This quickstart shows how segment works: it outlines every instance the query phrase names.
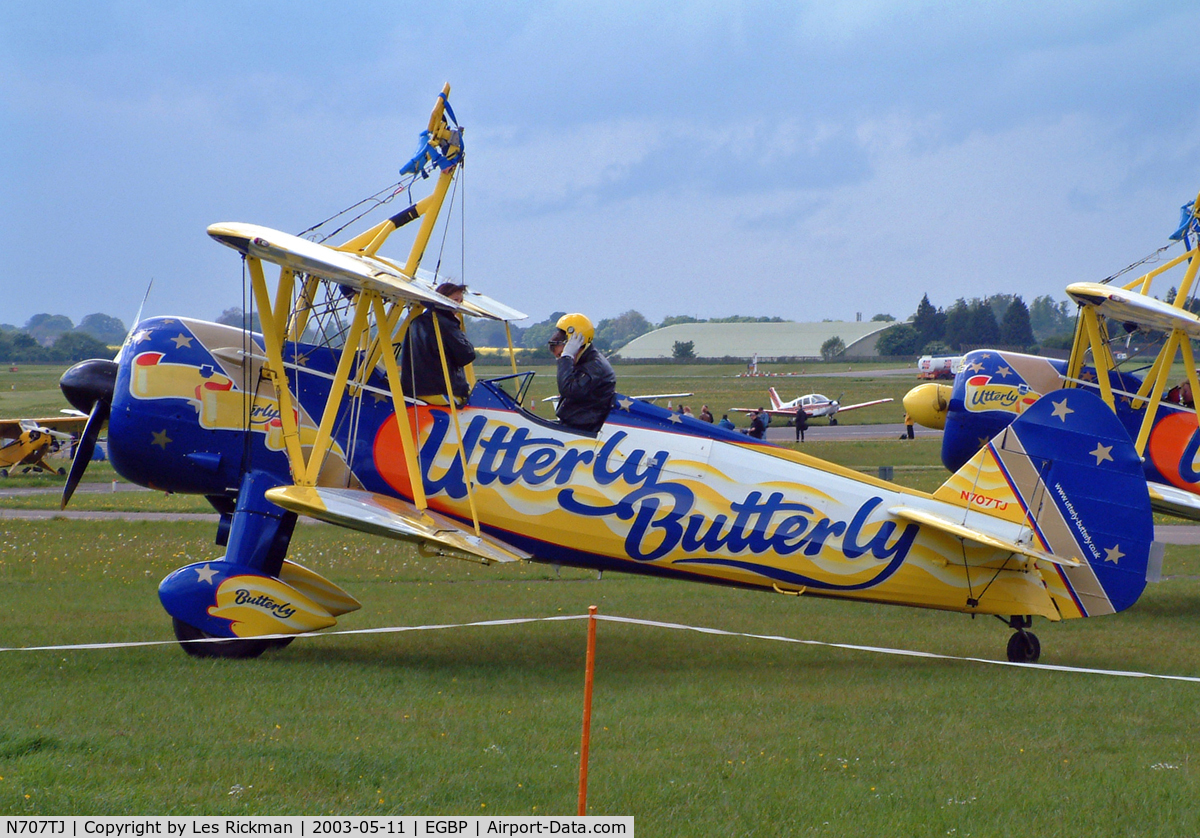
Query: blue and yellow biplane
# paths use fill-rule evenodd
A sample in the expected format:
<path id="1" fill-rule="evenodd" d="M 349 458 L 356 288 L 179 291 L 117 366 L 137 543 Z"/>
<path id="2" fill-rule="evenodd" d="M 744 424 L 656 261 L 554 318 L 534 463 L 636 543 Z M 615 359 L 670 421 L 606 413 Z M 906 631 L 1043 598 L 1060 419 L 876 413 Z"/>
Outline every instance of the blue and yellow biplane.
<path id="1" fill-rule="evenodd" d="M 979 349 L 966 354 L 952 384 L 923 383 L 904 396 L 905 409 L 920 425 L 943 430 L 941 460 L 950 471 L 958 470 L 990 439 L 1046 395 L 1078 388 L 1098 395 L 1126 428 L 1143 463 L 1153 508 L 1163 513 L 1200 521 L 1200 423 L 1193 393 L 1200 393 L 1191 341 L 1200 339 L 1200 319 L 1191 309 L 1200 310 L 1194 299 L 1200 251 L 1200 216 L 1196 199 L 1182 207 L 1180 223 L 1169 242 L 1147 258 L 1162 262 L 1123 286 L 1112 280 L 1068 284 L 1066 292 L 1079 308 L 1071 356 L 1065 360 L 995 349 Z M 1169 281 L 1178 283 L 1178 291 L 1170 303 L 1150 295 L 1156 281 L 1160 289 Z M 1179 244 L 1184 252 L 1169 259 L 1167 251 Z"/>
<path id="2" fill-rule="evenodd" d="M 225 554 L 175 570 L 160 585 L 160 599 L 188 653 L 203 656 L 251 657 L 300 633 L 324 629 L 360 605 L 349 592 L 286 556 L 299 515 L 416 544 L 422 553 L 492 563 L 527 560 L 744 587 L 778 594 L 827 597 L 998 616 L 1013 629 L 1006 654 L 1014 661 L 1037 661 L 1041 645 L 1029 629 L 1035 616 L 1051 621 L 1115 613 L 1135 602 L 1145 586 L 1154 546 L 1150 500 L 1135 444 L 1102 398 L 1081 387 L 1039 399 L 979 449 L 933 494 L 911 490 L 619 394 L 599 432 L 582 433 L 525 410 L 531 372 L 484 378 L 468 368 L 472 391 L 464 404 L 433 405 L 404 395 L 396 358 L 412 318 L 430 306 L 507 323 L 524 316 L 483 295 L 469 294 L 462 303 L 440 296 L 417 269 L 463 155 L 462 133 L 448 103 L 449 85 L 440 94 L 416 157 L 403 169 L 402 194 L 435 175 L 431 194 L 336 247 L 246 223 L 212 224 L 208 234 L 241 255 L 262 321 L 260 334 L 177 316 L 139 321 L 115 362 L 87 361 L 63 375 L 63 391 L 90 418 L 64 493 L 64 507 L 77 484 L 100 426 L 107 420 L 110 462 L 124 478 L 153 488 L 204 495 L 221 515 L 216 539 Z M 404 262 L 379 255 L 396 228 L 420 220 Z"/>

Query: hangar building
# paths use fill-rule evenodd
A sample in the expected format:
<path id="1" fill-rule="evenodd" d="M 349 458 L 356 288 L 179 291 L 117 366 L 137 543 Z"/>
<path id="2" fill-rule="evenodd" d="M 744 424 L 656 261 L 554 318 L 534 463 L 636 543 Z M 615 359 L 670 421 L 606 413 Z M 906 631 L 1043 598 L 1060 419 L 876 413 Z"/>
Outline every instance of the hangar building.
<path id="1" fill-rule="evenodd" d="M 735 358 L 748 360 L 757 354 L 760 361 L 769 361 L 780 358 L 819 359 L 821 347 L 831 337 L 839 337 L 847 347 L 843 358 L 868 358 L 877 356 L 875 344 L 880 334 L 895 323 L 876 321 L 827 321 L 808 323 L 693 323 L 677 324 L 650 332 L 635 339 L 614 353 L 613 357 L 629 360 L 673 358 L 674 343 L 692 341 L 697 358 Z"/>

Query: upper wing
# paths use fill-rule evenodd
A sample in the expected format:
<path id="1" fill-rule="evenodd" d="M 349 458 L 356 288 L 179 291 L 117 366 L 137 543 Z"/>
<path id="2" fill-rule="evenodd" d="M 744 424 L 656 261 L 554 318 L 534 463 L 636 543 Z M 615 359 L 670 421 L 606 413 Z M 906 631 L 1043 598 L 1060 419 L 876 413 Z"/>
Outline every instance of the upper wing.
<path id="1" fill-rule="evenodd" d="M 504 321 L 526 320 L 528 315 L 470 288 L 465 293 L 462 305 L 467 314 L 478 317 L 484 317 Z M 438 284 L 436 275 L 424 269 L 418 269 L 416 273 L 415 282 L 422 285 L 429 291 L 434 291 Z M 375 257 L 384 261 L 394 265 L 391 261 L 380 257 Z"/>
<path id="2" fill-rule="evenodd" d="M 464 305 L 460 305 L 406 276 L 390 263 L 368 256 L 342 251 L 286 233 L 257 225 L 241 223 L 218 223 L 208 226 L 208 234 L 217 241 L 249 256 L 355 288 L 375 291 L 387 299 L 438 305 L 442 308 L 474 314 Z"/>
<path id="3" fill-rule="evenodd" d="M 892 398 L 886 398 L 850 405 L 840 405 L 838 408 L 838 412 L 842 412 L 856 409 L 891 402 L 895 400 Z"/>
<path id="4" fill-rule="evenodd" d="M 1110 319 L 1124 323 L 1132 323 L 1152 329 L 1162 331 L 1182 330 L 1193 339 L 1200 338 L 1200 318 L 1190 312 L 1154 298 L 1131 290 L 1098 283 L 1082 282 L 1068 285 L 1065 292 L 1077 303 L 1095 308 L 1098 313 Z"/>
<path id="5" fill-rule="evenodd" d="M 1154 511 L 1190 520 L 1200 521 L 1200 496 L 1192 492 L 1155 482 L 1148 482 L 1147 486 L 1150 496 L 1151 505 Z"/>

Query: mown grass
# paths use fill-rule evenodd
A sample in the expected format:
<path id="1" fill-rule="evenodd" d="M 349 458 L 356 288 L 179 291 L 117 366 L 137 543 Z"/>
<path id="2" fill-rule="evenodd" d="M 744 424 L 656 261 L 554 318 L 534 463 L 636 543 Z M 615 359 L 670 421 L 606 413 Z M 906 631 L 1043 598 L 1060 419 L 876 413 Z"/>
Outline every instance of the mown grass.
<path id="1" fill-rule="evenodd" d="M 1197 831 L 1194 719 L 1200 707 L 1200 684 L 1036 671 L 600 623 L 589 800 L 593 813 L 633 814 L 643 835 L 946 835 L 1184 835 Z M 0 652 L 4 713 L 0 725 L 0 812 L 7 814 L 299 814 L 328 813 L 562 814 L 575 811 L 585 624 L 576 622 L 306 638 L 255 661 L 195 661 L 173 645 L 115 650 Z M 591 603 L 612 614 L 759 633 L 1001 659 L 1007 631 L 999 622 L 950 614 L 780 596 L 621 575 L 604 576 L 537 565 L 489 568 L 421 557 L 402 546 L 324 526 L 304 526 L 297 533 L 292 556 L 355 592 L 365 609 L 342 619 L 343 629 L 583 613 Z M 180 564 L 215 556 L 211 525 L 0 521 L 0 646 L 171 638 L 154 593 L 158 580 Z M 1047 663 L 1200 675 L 1200 640 L 1195 603 L 1200 595 L 1200 550 L 1171 547 L 1166 560 L 1172 575 L 1121 616 L 1038 627 Z"/>
<path id="2" fill-rule="evenodd" d="M 1200 831 L 1193 756 L 1200 684 L 1036 671 L 604 623 L 600 624 L 589 801 L 592 813 L 633 814 L 644 835 L 969 835 L 1185 835 Z M 255 661 L 194 661 L 173 645 L 100 651 L 0 652 L 0 814 L 302 814 L 325 813 L 563 814 L 575 811 L 584 629 L 583 621 L 303 639 Z M 490 568 L 420 557 L 405 547 L 326 526 L 301 526 L 290 556 L 344 585 L 365 607 L 341 620 L 344 629 L 584 613 L 590 603 L 609 614 L 767 634 L 1002 660 L 1008 632 L 999 622 L 950 614 L 772 595 L 683 583 L 532 565 Z M 0 647 L 172 638 L 155 592 L 159 580 L 177 566 L 221 555 L 210 524 L 0 521 Z M 1200 676 L 1200 549 L 1169 547 L 1165 582 L 1152 586 L 1134 608 L 1116 617 L 1037 626 L 1046 663 Z M 805 443 L 801 450 L 869 473 L 891 464 L 898 482 L 931 490 L 943 481 L 936 440 Z M 71 505 L 111 503 L 113 508 L 210 511 L 202 500 L 152 493 L 78 494 Z M 780 380 L 723 379 L 707 366 L 696 372 L 708 390 L 735 399 Z M 694 389 L 679 368 L 640 367 L 650 380 L 638 393 Z M 113 480 L 106 464 L 92 464 L 88 479 Z M 907 389 L 910 378 L 885 380 Z"/>

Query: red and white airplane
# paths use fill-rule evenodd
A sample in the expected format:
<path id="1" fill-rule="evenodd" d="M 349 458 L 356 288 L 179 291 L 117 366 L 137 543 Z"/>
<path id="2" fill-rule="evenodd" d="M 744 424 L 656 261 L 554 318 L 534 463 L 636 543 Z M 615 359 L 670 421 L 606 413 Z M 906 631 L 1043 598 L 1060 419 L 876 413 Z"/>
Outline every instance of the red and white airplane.
<path id="1" fill-rule="evenodd" d="M 839 400 L 815 393 L 799 397 L 785 403 L 781 399 L 775 388 L 770 387 L 769 394 L 772 407 L 763 411 L 770 415 L 794 418 L 801 409 L 810 419 L 816 417 L 829 417 L 829 425 L 837 425 L 836 413 L 892 402 L 893 398 L 887 398 L 849 405 L 842 405 Z M 757 408 L 734 408 L 733 410 L 746 413 L 755 413 Z"/>

